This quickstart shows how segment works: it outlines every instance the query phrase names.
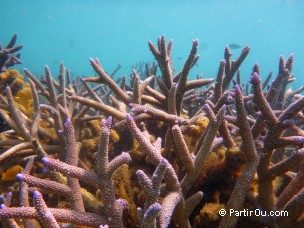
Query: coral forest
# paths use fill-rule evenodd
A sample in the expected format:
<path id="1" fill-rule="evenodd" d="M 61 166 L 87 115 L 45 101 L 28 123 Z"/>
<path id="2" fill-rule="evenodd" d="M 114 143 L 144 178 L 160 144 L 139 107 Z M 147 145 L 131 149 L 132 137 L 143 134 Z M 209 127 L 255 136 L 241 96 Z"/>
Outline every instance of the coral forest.
<path id="1" fill-rule="evenodd" d="M 100 60 L 91 58 L 90 63 L 96 75 L 72 77 L 62 62 L 58 70 L 45 67 L 42 75 L 34 75 L 29 68 L 21 72 L 13 68 L 15 64 L 21 64 L 20 45 L 16 45 L 16 34 L 6 46 L 0 46 L 0 176 L 0 220 L 2 227 L 151 227 L 304 227 L 304 129 L 304 117 L 302 111 L 304 107 L 303 86 L 293 91 L 289 86 L 295 79 L 292 71 L 294 56 L 290 56 L 286 59 L 282 56 L 278 58 L 278 68 L 262 82 L 259 66 L 254 64 L 249 82 L 242 81 L 240 67 L 250 51 L 250 47 L 244 47 L 240 55 L 233 59 L 229 46 L 225 47 L 223 60 L 219 61 L 218 74 L 213 78 L 204 78 L 199 74 L 195 80 L 189 80 L 192 68 L 199 59 L 198 52 L 199 42 L 194 40 L 182 69 L 178 72 L 174 67 L 171 56 L 173 43 L 161 36 L 156 43 L 149 41 L 148 46 L 155 59 L 154 63 L 141 63 L 133 67 L 133 71 L 116 79 L 120 66 L 111 73 L 104 69 Z"/>

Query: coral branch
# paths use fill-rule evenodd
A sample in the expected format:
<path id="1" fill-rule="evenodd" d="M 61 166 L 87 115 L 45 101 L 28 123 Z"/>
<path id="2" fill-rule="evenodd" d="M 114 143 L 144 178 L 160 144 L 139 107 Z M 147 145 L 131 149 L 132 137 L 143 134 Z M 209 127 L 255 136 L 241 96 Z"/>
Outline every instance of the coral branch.
<path id="1" fill-rule="evenodd" d="M 60 227 L 56 220 L 47 206 L 44 201 L 41 194 L 37 191 L 35 191 L 33 195 L 33 199 L 34 203 L 36 209 L 37 217 L 40 223 L 44 226 L 52 228 L 58 228 Z"/>

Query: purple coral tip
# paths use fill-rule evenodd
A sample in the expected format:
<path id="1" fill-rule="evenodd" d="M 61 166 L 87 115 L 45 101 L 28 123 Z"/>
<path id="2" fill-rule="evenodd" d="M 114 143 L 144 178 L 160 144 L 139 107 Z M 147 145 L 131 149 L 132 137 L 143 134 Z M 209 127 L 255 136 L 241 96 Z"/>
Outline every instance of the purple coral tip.
<path id="1" fill-rule="evenodd" d="M 111 128 L 112 126 L 113 120 L 112 116 L 109 116 L 106 121 L 106 124 L 108 128 Z"/>
<path id="2" fill-rule="evenodd" d="M 240 92 L 240 88 L 238 84 L 236 84 L 234 88 L 235 88 L 235 91 Z"/>
<path id="3" fill-rule="evenodd" d="M 42 159 L 43 164 L 47 164 L 48 162 L 48 158 L 45 157 L 43 158 Z"/>
<path id="4" fill-rule="evenodd" d="M 203 110 L 205 110 L 206 112 L 206 110 L 210 111 L 211 109 L 210 105 L 206 103 L 205 105 L 204 103 Z"/>
<path id="5" fill-rule="evenodd" d="M 260 77 L 258 73 L 256 72 L 254 72 L 250 78 L 250 81 L 249 81 L 252 85 L 253 81 L 259 80 Z"/>
<path id="6" fill-rule="evenodd" d="M 11 197 L 12 197 L 12 192 L 8 192 L 6 195 L 6 198 Z"/>
<path id="7" fill-rule="evenodd" d="M 151 218 L 156 218 L 161 210 L 162 210 L 162 206 L 158 203 L 155 203 L 151 205 L 146 212 L 144 216 L 144 219 Z"/>
<path id="8" fill-rule="evenodd" d="M 40 198 L 41 197 L 41 193 L 40 192 L 36 190 L 35 192 L 34 190 L 33 197 L 36 198 Z"/>
<path id="9" fill-rule="evenodd" d="M 68 118 L 65 123 L 64 126 L 67 127 L 68 127 L 68 124 L 69 126 L 72 122 L 70 121 L 72 120 Z"/>
<path id="10" fill-rule="evenodd" d="M 123 200 L 121 199 L 119 199 L 115 201 L 119 204 L 120 204 L 122 208 L 126 208 L 127 207 L 127 203 Z"/>
<path id="11" fill-rule="evenodd" d="M 44 173 L 46 173 L 50 170 L 48 168 L 44 168 L 42 171 Z"/>
<path id="12" fill-rule="evenodd" d="M 137 176 L 141 176 L 145 174 L 144 173 L 142 170 L 137 170 L 136 173 Z"/>
<path id="13" fill-rule="evenodd" d="M 166 165 L 169 163 L 167 159 L 163 158 L 162 157 L 161 164 Z"/>
<path id="14" fill-rule="evenodd" d="M 131 115 L 132 114 L 127 113 L 126 116 L 127 121 L 132 120 L 133 119 Z"/>
<path id="15" fill-rule="evenodd" d="M 19 181 L 23 181 L 24 179 L 24 175 L 20 173 L 16 175 L 16 179 Z"/>

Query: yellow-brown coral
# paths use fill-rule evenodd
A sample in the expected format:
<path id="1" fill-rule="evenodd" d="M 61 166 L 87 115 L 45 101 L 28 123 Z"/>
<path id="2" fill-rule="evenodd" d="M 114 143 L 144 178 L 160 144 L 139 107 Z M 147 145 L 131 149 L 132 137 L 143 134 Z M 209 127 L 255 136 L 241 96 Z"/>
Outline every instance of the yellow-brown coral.
<path id="1" fill-rule="evenodd" d="M 6 86 L 8 85 L 10 88 L 15 101 L 19 106 L 19 107 L 25 114 L 29 115 L 32 111 L 32 107 L 33 99 L 31 89 L 29 83 L 25 83 L 23 75 L 17 70 L 15 69 L 9 69 L 1 74 L 0 77 L 0 86 L 3 88 Z M 2 89 L 2 93 L 3 92 L 5 91 Z"/>
<path id="2" fill-rule="evenodd" d="M 24 86 L 24 88 L 17 93 L 15 97 L 14 95 L 14 100 L 21 106 L 23 106 L 19 108 L 26 110 L 25 111 L 25 113 L 29 114 L 28 115 L 33 112 L 33 108 L 32 106 L 33 102 L 33 98 L 32 93 L 30 88 L 29 83 L 25 83 Z"/>
<path id="3" fill-rule="evenodd" d="M 14 69 L 10 69 L 1 74 L 0 79 L 0 84 L 6 86 L 4 85 L 9 85 L 12 91 L 13 96 L 15 96 L 19 91 L 23 89 L 24 83 L 24 78 L 18 70 Z"/>
<path id="4" fill-rule="evenodd" d="M 218 225 L 219 222 L 221 218 L 219 215 L 219 212 L 220 210 L 225 208 L 225 206 L 224 204 L 214 203 L 208 203 L 200 210 L 200 214 L 195 217 L 195 219 L 196 227 L 205 225 L 211 225 L 211 224 L 215 226 Z"/>

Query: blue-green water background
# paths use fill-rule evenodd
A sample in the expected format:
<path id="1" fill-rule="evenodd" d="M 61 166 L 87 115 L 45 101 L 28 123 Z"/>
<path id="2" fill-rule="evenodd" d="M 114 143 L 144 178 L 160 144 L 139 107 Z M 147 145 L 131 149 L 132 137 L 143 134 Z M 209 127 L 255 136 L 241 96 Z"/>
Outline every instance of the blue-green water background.
<path id="1" fill-rule="evenodd" d="M 240 0 L 162 1 L 134 0 L 130 1 L 122 0 L 110 1 L 52 0 L 0 0 L 0 41 L 5 45 L 14 33 L 18 33 L 18 44 L 23 44 L 21 59 L 24 63 L 20 68 L 26 67 L 35 74 L 41 74 L 45 65 L 49 65 L 56 76 L 60 61 L 64 61 L 66 67 L 75 74 L 87 75 L 94 74 L 88 60 L 89 57 L 98 57 L 107 71 L 111 72 L 120 63 L 122 67 L 117 76 L 131 73 L 131 66 L 140 61 L 152 61 L 153 57 L 148 48 L 147 41 L 151 39 L 155 44 L 158 36 L 165 34 L 167 40 L 173 39 L 173 57 L 175 69 L 180 70 L 188 54 L 194 39 L 200 39 L 198 67 L 194 67 L 190 77 L 195 78 L 197 74 L 201 73 L 206 77 L 215 77 L 218 69 L 219 62 L 223 57 L 224 46 L 231 43 L 236 43 L 242 46 L 247 45 L 251 48 L 251 52 L 242 66 L 241 71 L 244 83 L 248 80 L 253 64 L 258 63 L 261 69 L 261 75 L 264 79 L 271 70 L 276 76 L 279 56 L 283 54 L 286 59 L 293 52 L 295 56 L 295 63 L 293 72 L 297 79 L 294 88 L 304 84 L 304 0 Z M 231 50 L 235 59 L 239 54 L 241 49 Z"/>

